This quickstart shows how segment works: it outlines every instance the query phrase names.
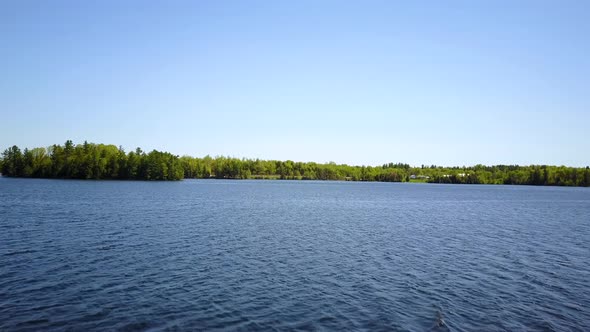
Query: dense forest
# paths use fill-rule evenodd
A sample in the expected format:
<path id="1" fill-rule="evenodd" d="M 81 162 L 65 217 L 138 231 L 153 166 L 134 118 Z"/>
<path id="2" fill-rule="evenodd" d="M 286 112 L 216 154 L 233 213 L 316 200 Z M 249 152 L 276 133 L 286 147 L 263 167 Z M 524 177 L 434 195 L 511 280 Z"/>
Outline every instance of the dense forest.
<path id="1" fill-rule="evenodd" d="M 71 179 L 171 180 L 179 180 L 185 178 L 254 179 L 328 180 L 449 183 L 464 184 L 507 184 L 530 185 L 590 186 L 590 167 L 580 168 L 540 165 L 524 166 L 510 165 L 459 167 L 443 167 L 434 165 L 415 167 L 402 163 L 391 163 L 380 166 L 350 166 L 346 164 L 303 162 L 232 158 L 224 156 L 196 158 L 188 156 L 178 156 L 154 150 L 148 153 L 144 152 L 139 148 L 127 153 L 120 147 L 85 142 L 77 145 L 68 140 L 64 145 L 53 145 L 47 148 L 21 149 L 16 146 L 6 149 L 0 158 L 0 169 L 2 176 Z"/>
<path id="2" fill-rule="evenodd" d="M 127 153 L 113 145 L 94 144 L 86 142 L 75 146 L 69 139 L 64 145 L 53 145 L 47 148 L 37 148 L 20 150 L 16 145 L 3 152 L 0 169 L 3 176 L 71 179 L 126 179 L 149 180 L 181 180 L 184 174 L 183 168 L 178 157 L 166 152 L 153 151 L 146 153 L 138 148 L 134 151 Z"/>

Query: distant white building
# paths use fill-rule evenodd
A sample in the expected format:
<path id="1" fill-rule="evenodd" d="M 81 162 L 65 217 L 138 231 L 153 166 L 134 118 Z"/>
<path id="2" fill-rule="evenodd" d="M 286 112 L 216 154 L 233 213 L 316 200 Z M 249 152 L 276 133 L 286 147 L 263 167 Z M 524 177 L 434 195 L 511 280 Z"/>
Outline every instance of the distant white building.
<path id="1" fill-rule="evenodd" d="M 458 177 L 463 177 L 468 176 L 471 174 L 467 173 L 468 174 L 464 173 L 459 173 L 455 175 Z M 453 175 L 445 174 L 441 176 L 445 177 L 450 177 Z"/>

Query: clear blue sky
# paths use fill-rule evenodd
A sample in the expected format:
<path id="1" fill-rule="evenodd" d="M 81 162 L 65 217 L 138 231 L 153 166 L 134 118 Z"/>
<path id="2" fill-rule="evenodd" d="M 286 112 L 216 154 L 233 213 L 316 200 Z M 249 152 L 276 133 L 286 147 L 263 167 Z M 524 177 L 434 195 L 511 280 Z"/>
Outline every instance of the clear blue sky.
<path id="1" fill-rule="evenodd" d="M 117 144 L 129 150 L 139 146 L 145 150 L 158 149 L 196 156 L 210 155 L 374 165 L 399 161 L 417 165 L 527 164 L 590 165 L 590 1 L 142 1 L 0 1 L 0 148 L 15 144 L 24 147 L 46 146 L 67 140 Z"/>

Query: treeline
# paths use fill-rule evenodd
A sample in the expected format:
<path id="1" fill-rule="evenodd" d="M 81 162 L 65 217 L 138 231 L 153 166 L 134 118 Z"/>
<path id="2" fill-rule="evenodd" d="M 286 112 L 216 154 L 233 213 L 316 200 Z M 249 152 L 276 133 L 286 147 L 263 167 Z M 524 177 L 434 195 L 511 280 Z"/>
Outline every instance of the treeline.
<path id="1" fill-rule="evenodd" d="M 185 171 L 185 178 L 207 178 L 211 177 L 236 179 L 267 178 L 308 180 L 340 180 L 363 181 L 398 182 L 418 181 L 436 183 L 474 184 L 552 185 L 557 186 L 590 186 L 590 167 L 578 168 L 559 166 L 528 166 L 506 165 L 488 166 L 478 165 L 471 167 L 452 167 L 430 166 L 412 167 L 408 164 L 398 163 L 390 163 L 375 167 L 367 166 L 351 166 L 343 164 L 338 165 L 334 163 L 320 164 L 312 162 L 274 161 L 230 158 L 222 157 L 213 158 L 209 157 L 199 158 L 185 156 L 180 158 L 182 164 Z"/>
<path id="2" fill-rule="evenodd" d="M 223 156 L 198 158 L 187 156 L 180 157 L 164 152 L 154 151 L 147 153 L 138 148 L 134 151 L 127 153 L 113 145 L 94 144 L 85 142 L 76 146 L 69 140 L 62 146 L 58 145 L 21 151 L 16 145 L 5 150 L 0 161 L 0 172 L 5 176 L 51 178 L 96 179 L 178 180 L 185 178 L 254 179 L 324 180 L 399 182 L 417 181 L 435 183 L 478 184 L 553 185 L 558 186 L 590 186 L 590 167 L 578 168 L 559 166 L 525 166 L 509 165 L 461 167 L 422 166 L 415 167 L 402 163 L 390 163 L 379 166 L 351 166 L 346 164 L 303 162 L 232 158 Z"/>
<path id="3" fill-rule="evenodd" d="M 21 153 L 20 147 L 14 146 L 2 152 L 1 169 L 2 176 L 44 178 L 77 179 L 168 180 L 179 180 L 183 178 L 184 171 L 177 156 L 156 150 L 146 153 L 139 148 L 132 152 L 125 153 L 123 149 L 112 145 L 86 143 L 75 145 L 69 140 L 63 145 L 53 145 L 47 148 L 24 149 Z"/>
<path id="4" fill-rule="evenodd" d="M 473 167 L 455 168 L 438 168 L 433 172 L 425 172 L 432 175 L 428 182 L 441 183 L 468 184 L 498 184 L 531 185 L 566 186 L 590 186 L 590 171 L 589 167 L 579 168 L 560 166 L 534 165 L 530 166 L 506 165 L 489 166 L 477 165 Z"/>
<path id="5" fill-rule="evenodd" d="M 219 157 L 214 158 L 207 156 L 203 158 L 195 158 L 183 155 L 180 159 L 185 171 L 185 178 L 208 178 L 231 179 L 276 179 L 299 180 L 339 180 L 362 181 L 401 182 L 407 180 L 407 172 L 397 163 L 391 167 L 351 166 L 343 164 L 338 165 L 334 163 L 321 164 L 313 162 L 295 162 L 290 160 L 284 161 Z"/>

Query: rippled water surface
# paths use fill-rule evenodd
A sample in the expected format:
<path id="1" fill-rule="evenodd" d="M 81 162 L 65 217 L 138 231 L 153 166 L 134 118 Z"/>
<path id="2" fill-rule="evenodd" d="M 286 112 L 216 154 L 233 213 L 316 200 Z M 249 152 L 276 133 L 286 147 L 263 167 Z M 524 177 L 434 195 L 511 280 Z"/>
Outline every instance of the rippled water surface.
<path id="1" fill-rule="evenodd" d="M 16 179 L 0 178 L 0 331 L 72 330 L 278 330 L 545 331 L 590 331 L 590 189 L 583 188 L 324 182 L 187 180 L 180 182 L 110 182 Z"/>

